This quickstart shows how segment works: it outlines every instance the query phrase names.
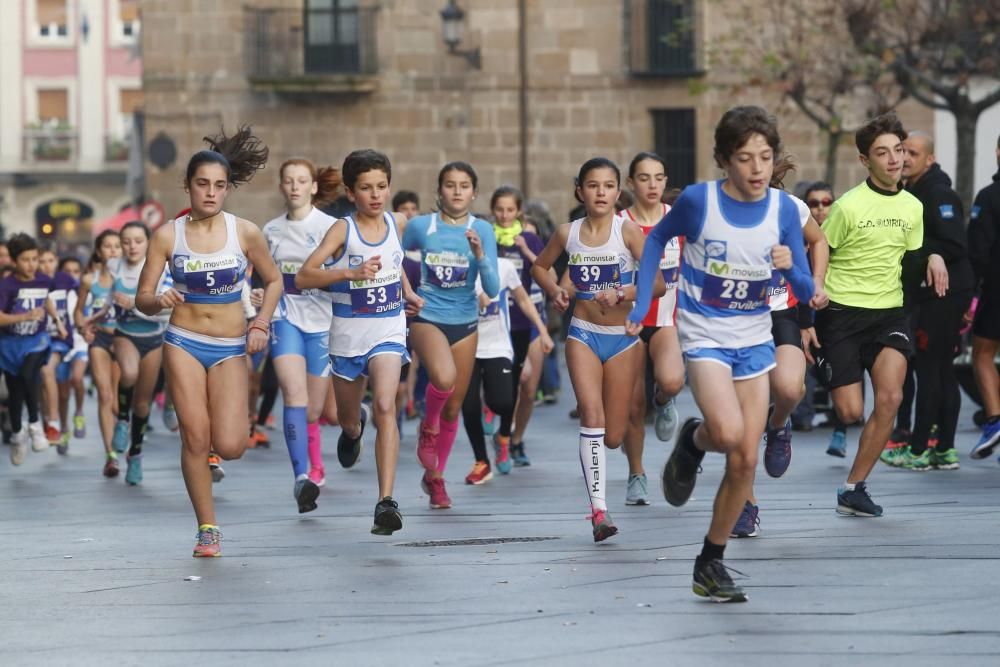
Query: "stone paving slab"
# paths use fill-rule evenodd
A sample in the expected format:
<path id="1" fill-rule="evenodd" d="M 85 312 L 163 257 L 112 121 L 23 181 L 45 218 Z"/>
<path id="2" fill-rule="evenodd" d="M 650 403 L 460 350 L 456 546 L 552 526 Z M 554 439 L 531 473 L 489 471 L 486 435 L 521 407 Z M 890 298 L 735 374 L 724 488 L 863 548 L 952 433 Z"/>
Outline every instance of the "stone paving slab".
<path id="1" fill-rule="evenodd" d="M 869 486 L 887 514 L 881 519 L 849 519 L 834 514 L 835 493 L 850 463 L 824 455 L 828 429 L 796 435 L 792 468 L 782 480 L 758 479 L 762 531 L 758 539 L 731 541 L 726 561 L 744 573 L 751 601 L 743 605 L 713 605 L 690 594 L 690 579 L 722 468 L 722 457 L 708 456 L 692 501 L 682 510 L 665 505 L 656 480 L 668 450 L 648 430 L 647 459 L 653 506 L 624 507 L 625 457 L 610 451 L 609 508 L 622 533 L 601 545 L 592 544 L 577 454 L 576 425 L 567 418 L 569 396 L 558 405 L 537 409 L 527 442 L 533 465 L 474 488 L 460 483 L 472 461 L 464 436 L 459 435 L 447 475 L 455 509 L 431 511 L 418 487 L 419 471 L 413 456 L 415 422 L 406 424 L 397 495 L 406 520 L 404 530 L 386 539 L 369 534 L 376 491 L 370 434 L 363 460 L 349 472 L 335 465 L 336 428 L 323 429 L 329 455 L 328 480 L 316 512 L 299 517 L 291 493 L 290 465 L 277 431 L 274 448 L 248 451 L 243 460 L 226 464 L 227 477 L 216 489 L 224 557 L 208 561 L 191 559 L 195 527 L 179 470 L 177 439 L 158 425 L 145 450 L 145 482 L 136 489 L 101 477 L 95 414 L 88 413 L 90 437 L 72 443 L 69 457 L 33 452 L 19 469 L 0 461 L 0 665 L 278 665 L 316 661 L 334 665 L 865 665 L 1000 665 L 996 607 L 1000 561 L 1000 466 L 962 459 L 962 471 L 917 473 L 877 468 Z M 537 541 L 410 546 L 414 543 L 478 538 L 556 538 Z M 960 433 L 963 454 L 976 436 L 965 414 Z M 694 413 L 687 393 L 680 401 L 682 415 Z M 859 429 L 850 430 L 852 453 Z"/>

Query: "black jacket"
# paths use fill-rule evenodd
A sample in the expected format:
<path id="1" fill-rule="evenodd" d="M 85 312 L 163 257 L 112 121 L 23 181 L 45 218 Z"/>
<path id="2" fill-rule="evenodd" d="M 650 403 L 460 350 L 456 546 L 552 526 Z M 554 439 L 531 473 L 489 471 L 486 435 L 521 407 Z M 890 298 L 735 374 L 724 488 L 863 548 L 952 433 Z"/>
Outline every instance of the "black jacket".
<path id="1" fill-rule="evenodd" d="M 952 181 L 935 162 L 916 182 L 906 185 L 906 189 L 923 203 L 923 244 L 920 254 L 924 261 L 920 264 L 925 270 L 904 278 L 904 285 L 917 303 L 934 297 L 933 289 L 922 285 L 926 276 L 926 258 L 933 254 L 939 254 L 946 263 L 949 275 L 949 293 L 955 293 L 973 289 L 975 281 L 968 250 L 964 211 L 960 197 L 951 187 Z"/>
<path id="2" fill-rule="evenodd" d="M 984 287 L 995 290 L 1000 289 L 1000 170 L 993 178 L 993 183 L 983 189 L 977 194 L 972 210 L 968 231 L 969 256 L 978 282 Z"/>

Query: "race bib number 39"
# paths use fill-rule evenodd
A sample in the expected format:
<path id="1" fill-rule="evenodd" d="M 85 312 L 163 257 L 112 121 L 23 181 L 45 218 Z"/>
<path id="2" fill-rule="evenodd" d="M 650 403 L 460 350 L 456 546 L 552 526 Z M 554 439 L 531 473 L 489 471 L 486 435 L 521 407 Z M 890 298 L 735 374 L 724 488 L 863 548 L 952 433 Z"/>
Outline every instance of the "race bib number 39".
<path id="1" fill-rule="evenodd" d="M 426 253 L 425 262 L 427 270 L 427 277 L 430 283 L 442 288 L 451 288 L 464 287 L 467 282 L 469 267 L 469 259 L 467 255 L 448 252 L 440 253 Z"/>
<path id="2" fill-rule="evenodd" d="M 754 311 L 767 304 L 767 292 L 771 277 L 771 269 L 767 266 L 756 266 L 732 264 L 720 262 L 710 262 L 704 275 L 701 302 L 706 305 L 729 310 Z"/>
<path id="3" fill-rule="evenodd" d="M 398 310 L 402 305 L 400 274 L 398 270 L 392 270 L 383 275 L 367 280 L 350 282 L 351 305 L 352 313 L 356 315 L 374 315 Z"/>
<path id="4" fill-rule="evenodd" d="M 593 298 L 594 293 L 608 289 L 618 289 L 621 285 L 621 274 L 619 262 L 617 256 L 592 256 L 573 254 L 569 265 L 570 277 L 579 298 L 586 299 Z"/>

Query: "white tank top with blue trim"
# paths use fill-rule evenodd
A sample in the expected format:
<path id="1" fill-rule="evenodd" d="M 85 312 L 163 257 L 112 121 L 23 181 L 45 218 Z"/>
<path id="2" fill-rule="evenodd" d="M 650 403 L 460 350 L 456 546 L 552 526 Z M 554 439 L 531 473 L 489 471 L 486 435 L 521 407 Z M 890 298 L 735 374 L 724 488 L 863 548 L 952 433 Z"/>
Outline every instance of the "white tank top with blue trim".
<path id="1" fill-rule="evenodd" d="M 175 240 L 169 266 L 175 289 L 184 295 L 186 304 L 220 304 L 240 302 L 248 261 L 239 243 L 236 216 L 224 211 L 227 236 L 223 247 L 217 251 L 209 253 L 199 253 L 192 251 L 186 243 L 185 232 L 188 215 L 174 220 Z"/>
<path id="2" fill-rule="evenodd" d="M 684 244 L 678 302 L 677 325 L 682 351 L 698 348 L 744 348 L 772 341 L 770 311 L 767 294 L 772 275 L 771 250 L 780 241 L 779 208 L 781 191 L 769 189 L 767 210 L 762 221 L 751 227 L 734 226 L 723 214 L 718 195 L 719 181 L 707 183 L 705 218 L 699 239 L 690 239 Z"/>
<path id="3" fill-rule="evenodd" d="M 402 295 L 402 262 L 404 255 L 395 221 L 391 213 L 386 212 L 383 217 L 387 227 L 384 239 L 371 245 L 361 237 L 355 220 L 350 215 L 334 224 L 347 224 L 346 240 L 341 254 L 332 264 L 332 269 L 345 269 L 359 267 L 372 257 L 380 255 L 382 268 L 376 276 L 369 280 L 352 280 L 336 283 L 331 287 L 333 303 L 329 345 L 330 355 L 347 358 L 364 355 L 380 344 L 395 343 L 406 346 L 406 321 Z"/>
<path id="4" fill-rule="evenodd" d="M 290 221 L 285 214 L 272 220 L 263 229 L 271 254 L 282 276 L 284 291 L 273 319 L 285 319 L 306 334 L 322 332 L 330 330 L 331 307 L 330 292 L 325 289 L 298 289 L 293 281 L 305 261 L 318 246 L 336 219 L 315 208 L 301 221 Z"/>
<path id="5" fill-rule="evenodd" d="M 566 251 L 569 257 L 568 271 L 578 300 L 593 300 L 597 292 L 609 289 L 617 289 L 623 286 L 632 284 L 635 261 L 623 238 L 622 231 L 624 220 L 617 215 L 612 218 L 611 228 L 608 240 L 601 246 L 594 247 L 583 244 L 579 239 L 580 228 L 586 219 L 572 221 L 566 244 Z"/>

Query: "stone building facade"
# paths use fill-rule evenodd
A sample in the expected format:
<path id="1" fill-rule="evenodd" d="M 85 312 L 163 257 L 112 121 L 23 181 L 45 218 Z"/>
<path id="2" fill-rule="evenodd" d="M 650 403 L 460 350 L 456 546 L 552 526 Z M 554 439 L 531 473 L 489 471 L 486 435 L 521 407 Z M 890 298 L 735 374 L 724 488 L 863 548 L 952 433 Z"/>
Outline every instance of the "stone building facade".
<path id="1" fill-rule="evenodd" d="M 337 167 L 352 148 L 371 147 L 387 152 L 393 163 L 393 188 L 417 190 L 425 210 L 433 204 L 438 168 L 447 161 L 461 159 L 472 163 L 479 173 L 482 211 L 494 186 L 514 183 L 548 204 L 557 222 L 574 206 L 572 181 L 582 161 L 601 154 L 623 165 L 640 149 L 667 153 L 675 186 L 718 175 L 712 156 L 712 128 L 724 109 L 738 103 L 762 103 L 778 113 L 785 142 L 800 164 L 797 178 L 814 179 L 822 176 L 824 140 L 808 120 L 763 92 L 739 100 L 713 84 L 727 73 L 706 71 L 706 48 L 726 25 L 725 3 L 667 0 L 384 0 L 145 0 L 142 4 L 146 139 L 164 138 L 176 146 L 176 160 L 159 168 L 147 161 L 147 188 L 171 213 L 187 205 L 181 185 L 186 158 L 201 146 L 202 135 L 248 122 L 271 149 L 270 165 L 232 198 L 229 209 L 261 223 L 280 212 L 276 167 L 283 159 L 301 155 Z M 441 11 L 451 3 L 462 8 L 464 33 L 454 55 L 444 41 Z M 840 189 L 862 178 L 853 147 L 844 145 L 841 160 Z M 692 25 L 694 30 L 677 43 L 662 37 L 664 25 Z M 930 113 L 914 105 L 901 110 L 908 121 L 931 127 Z M 478 49 L 481 68 L 461 54 Z M 526 78 L 519 73 L 522 36 Z"/>

